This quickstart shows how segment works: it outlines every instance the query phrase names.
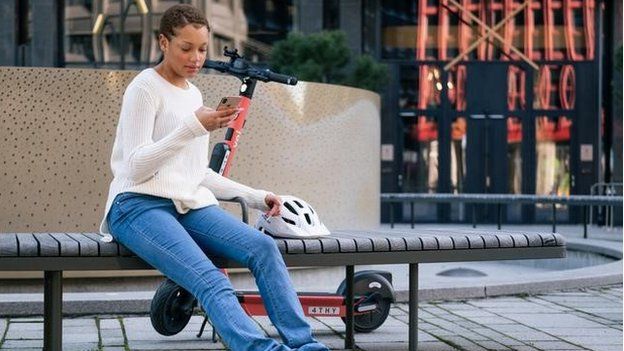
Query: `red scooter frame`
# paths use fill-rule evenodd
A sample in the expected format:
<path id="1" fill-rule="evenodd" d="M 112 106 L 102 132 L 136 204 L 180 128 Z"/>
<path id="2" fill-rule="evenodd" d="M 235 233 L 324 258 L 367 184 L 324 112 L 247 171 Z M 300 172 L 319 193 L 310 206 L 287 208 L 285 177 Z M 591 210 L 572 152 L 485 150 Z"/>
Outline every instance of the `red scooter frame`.
<path id="1" fill-rule="evenodd" d="M 239 93 L 241 100 L 238 107 L 242 109 L 234 120 L 229 123 L 225 136 L 225 140 L 216 144 L 211 155 L 209 167 L 223 176 L 228 177 L 246 119 L 257 80 L 267 82 L 271 81 L 293 85 L 297 83 L 296 78 L 253 67 L 238 54 L 236 49 L 230 50 L 224 49 L 224 55 L 230 58 L 230 62 L 207 61 L 205 67 L 238 77 L 242 82 Z M 353 274 L 353 302 L 354 330 L 361 332 L 369 332 L 378 328 L 385 320 L 389 312 L 390 304 L 395 300 L 391 273 L 382 271 L 363 271 Z M 158 289 L 153 299 L 150 314 L 153 327 L 162 335 L 175 335 L 186 326 L 197 303 L 194 297 L 168 278 Z M 306 316 L 323 317 L 342 317 L 346 322 L 347 312 L 347 288 L 345 279 L 335 293 L 297 293 Z M 249 316 L 267 315 L 261 296 L 256 292 L 238 292 L 236 294 L 241 305 Z M 197 336 L 201 336 L 208 320 L 207 315 Z M 243 220 L 247 222 L 246 204 L 241 204 L 243 209 Z M 218 339 L 213 328 L 213 342 Z M 227 275 L 227 270 L 222 269 L 223 273 Z"/>

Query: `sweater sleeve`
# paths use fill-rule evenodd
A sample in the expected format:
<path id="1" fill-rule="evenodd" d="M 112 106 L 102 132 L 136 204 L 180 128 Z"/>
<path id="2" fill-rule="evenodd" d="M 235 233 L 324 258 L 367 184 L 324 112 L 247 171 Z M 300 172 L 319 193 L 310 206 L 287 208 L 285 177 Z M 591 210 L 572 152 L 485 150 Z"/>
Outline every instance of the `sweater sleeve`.
<path id="1" fill-rule="evenodd" d="M 196 137 L 209 133 L 201 124 L 193 112 L 184 118 L 183 122 L 166 136 L 155 142 L 152 137 L 157 110 L 157 103 L 151 94 L 143 88 L 138 86 L 129 86 L 124 95 L 120 117 L 122 143 L 124 151 L 124 157 L 129 168 L 128 177 L 133 181 L 139 183 L 145 181 L 154 175 L 154 174 L 164 162 L 174 156 L 186 145 Z"/>
<path id="2" fill-rule="evenodd" d="M 269 208 L 265 201 L 266 196 L 271 193 L 264 190 L 254 189 L 245 185 L 238 183 L 215 172 L 210 167 L 207 171 L 205 176 L 201 183 L 201 185 L 209 189 L 219 199 L 230 200 L 236 197 L 242 197 L 252 208 L 265 211 L 269 210 Z"/>

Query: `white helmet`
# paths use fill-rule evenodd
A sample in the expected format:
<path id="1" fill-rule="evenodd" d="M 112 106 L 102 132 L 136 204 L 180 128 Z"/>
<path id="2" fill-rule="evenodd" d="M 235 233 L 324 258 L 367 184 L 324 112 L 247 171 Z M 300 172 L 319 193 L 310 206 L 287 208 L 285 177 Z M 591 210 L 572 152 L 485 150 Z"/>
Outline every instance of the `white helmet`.
<path id="1" fill-rule="evenodd" d="M 320 220 L 312 207 L 306 202 L 294 196 L 281 196 L 282 202 L 279 216 L 271 217 L 267 217 L 263 212 L 258 218 L 255 228 L 264 233 L 275 237 L 294 238 L 312 238 L 330 235 L 329 231 Z"/>

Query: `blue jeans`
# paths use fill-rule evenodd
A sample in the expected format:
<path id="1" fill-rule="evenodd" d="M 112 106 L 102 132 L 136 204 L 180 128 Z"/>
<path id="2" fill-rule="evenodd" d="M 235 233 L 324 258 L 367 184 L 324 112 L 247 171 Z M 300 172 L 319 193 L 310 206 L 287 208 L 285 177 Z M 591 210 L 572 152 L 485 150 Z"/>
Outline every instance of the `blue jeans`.
<path id="1" fill-rule="evenodd" d="M 115 239 L 196 297 L 204 308 L 214 327 L 228 347 L 235 351 L 249 350 L 312 351 L 329 349 L 314 339 L 280 253 L 273 239 L 249 226 L 216 205 L 190 211 L 185 214 L 178 214 L 171 199 L 135 193 L 125 192 L 115 198 L 108 216 L 109 227 Z M 269 317 L 279 332 L 284 345 L 266 336 L 243 310 L 228 279 L 211 261 L 206 255 L 220 256 L 237 262 L 249 268 L 255 278 Z"/>

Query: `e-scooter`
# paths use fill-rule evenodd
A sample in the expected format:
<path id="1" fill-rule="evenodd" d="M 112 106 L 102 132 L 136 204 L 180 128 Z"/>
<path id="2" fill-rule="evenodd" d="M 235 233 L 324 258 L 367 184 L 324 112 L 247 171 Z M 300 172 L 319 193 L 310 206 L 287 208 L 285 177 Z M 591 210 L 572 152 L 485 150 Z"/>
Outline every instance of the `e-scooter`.
<path id="1" fill-rule="evenodd" d="M 209 167 L 223 176 L 227 176 L 244 126 L 257 81 L 296 85 L 298 80 L 294 77 L 275 73 L 269 70 L 255 67 L 239 55 L 236 49 L 230 50 L 225 47 L 224 55 L 230 58 L 230 62 L 213 61 L 207 60 L 204 67 L 237 77 L 242 81 L 239 92 L 241 99 L 239 106 L 242 110 L 236 118 L 228 124 L 224 141 L 215 145 L 209 163 Z M 360 332 L 370 332 L 381 326 L 389 314 L 390 306 L 395 300 L 391 272 L 367 270 L 355 273 L 353 277 L 353 292 L 354 330 Z M 187 325 L 198 303 L 194 296 L 171 280 L 167 278 L 158 288 L 152 300 L 150 314 L 152 325 L 158 333 L 168 336 L 177 334 Z M 340 285 L 335 293 L 297 293 L 306 316 L 325 317 L 341 317 L 346 323 L 346 279 Z M 260 295 L 256 292 L 247 292 L 237 291 L 236 295 L 244 310 L 251 316 L 267 315 Z M 241 201 L 243 222 L 248 223 L 247 206 Z M 201 337 L 209 317 L 206 315 L 197 337 Z M 217 342 L 217 336 L 213 328 L 212 340 Z M 222 270 L 225 275 L 228 271 Z"/>

